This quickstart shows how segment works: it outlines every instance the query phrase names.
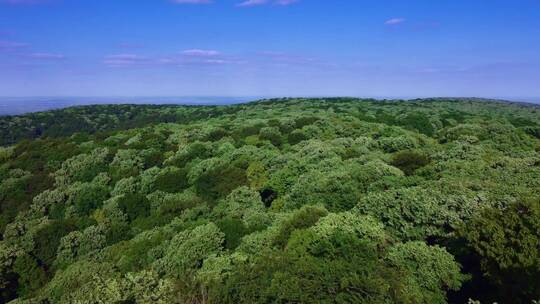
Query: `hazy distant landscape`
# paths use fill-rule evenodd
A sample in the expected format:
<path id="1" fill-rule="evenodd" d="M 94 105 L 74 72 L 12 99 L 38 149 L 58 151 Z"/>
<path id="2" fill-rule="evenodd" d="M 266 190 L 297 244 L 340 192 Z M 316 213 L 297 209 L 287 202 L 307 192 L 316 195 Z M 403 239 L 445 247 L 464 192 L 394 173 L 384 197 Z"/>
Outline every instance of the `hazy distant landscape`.
<path id="1" fill-rule="evenodd" d="M 16 97 L 0 97 L 0 115 L 14 115 L 42 111 L 66 108 L 67 107 L 88 105 L 111 104 L 169 104 L 192 105 L 220 105 L 241 103 L 260 99 L 260 97 L 191 97 L 187 96 L 185 97 Z"/>
<path id="2" fill-rule="evenodd" d="M 236 97 L 212 96 L 181 96 L 177 97 L 0 97 L 0 115 L 15 115 L 43 111 L 59 109 L 75 106 L 109 104 L 163 104 L 192 105 L 223 105 L 243 103 L 268 98 L 263 96 Z M 540 104 L 540 98 L 495 98 L 493 99 L 504 100 L 514 102 L 523 102 L 527 103 Z M 377 99 L 415 99 L 412 97 L 373 97 Z"/>

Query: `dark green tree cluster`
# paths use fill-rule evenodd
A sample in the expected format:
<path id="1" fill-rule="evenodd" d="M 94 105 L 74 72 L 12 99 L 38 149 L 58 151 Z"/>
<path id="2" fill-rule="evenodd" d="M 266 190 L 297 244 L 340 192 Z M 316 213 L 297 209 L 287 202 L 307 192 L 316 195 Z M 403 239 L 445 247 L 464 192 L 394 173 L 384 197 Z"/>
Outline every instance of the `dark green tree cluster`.
<path id="1" fill-rule="evenodd" d="M 331 98 L 327 99 L 275 99 L 234 106 L 93 106 L 0 118 L 0 243 L 0 302 L 23 303 L 412 303 L 532 303 L 540 298 L 540 107 L 471 99 L 452 100 L 440 99 L 402 101 Z"/>

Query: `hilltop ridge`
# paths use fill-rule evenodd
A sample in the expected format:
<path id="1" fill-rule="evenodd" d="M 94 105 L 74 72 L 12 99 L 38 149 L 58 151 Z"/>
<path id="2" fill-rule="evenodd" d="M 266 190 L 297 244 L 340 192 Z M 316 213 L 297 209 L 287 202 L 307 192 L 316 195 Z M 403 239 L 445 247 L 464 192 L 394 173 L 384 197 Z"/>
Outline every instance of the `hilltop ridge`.
<path id="1" fill-rule="evenodd" d="M 10 116 L 0 116 L 0 146 L 12 144 L 24 139 L 30 139 L 44 137 L 55 137 L 69 136 L 78 132 L 91 133 L 129 129 L 151 124 L 174 122 L 186 123 L 219 115 L 230 114 L 250 109 L 258 105 L 271 104 L 277 107 L 283 107 L 300 103 L 307 107 L 327 107 L 330 103 L 337 108 L 345 106 L 351 103 L 361 103 L 365 106 L 385 106 L 390 103 L 402 110 L 417 106 L 427 115 L 438 110 L 437 106 L 432 103 L 438 103 L 440 107 L 457 111 L 480 111 L 483 107 L 491 109 L 508 119 L 513 119 L 511 113 L 502 113 L 499 108 L 493 105 L 499 105 L 503 108 L 513 108 L 530 118 L 528 123 L 513 121 L 521 128 L 524 124 L 532 126 L 538 125 L 536 110 L 540 105 L 479 98 L 438 98 L 403 100 L 384 100 L 335 97 L 337 98 L 283 98 L 263 99 L 247 103 L 231 105 L 158 105 L 121 104 L 76 106 L 61 109 Z M 527 113 L 522 108 L 534 108 L 533 113 Z"/>

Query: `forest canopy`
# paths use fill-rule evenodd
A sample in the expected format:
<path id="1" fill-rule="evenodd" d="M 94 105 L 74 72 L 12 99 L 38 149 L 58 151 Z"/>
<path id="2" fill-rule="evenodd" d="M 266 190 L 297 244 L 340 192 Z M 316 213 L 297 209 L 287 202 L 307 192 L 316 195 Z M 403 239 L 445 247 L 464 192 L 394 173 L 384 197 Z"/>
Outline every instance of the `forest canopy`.
<path id="1" fill-rule="evenodd" d="M 264 100 L 247 104 L 224 106 L 144 106 L 126 105 L 92 106 L 0 118 L 0 303 L 427 303 L 532 303 L 540 299 L 540 106 L 468 99 L 430 99 L 407 101 L 382 101 L 345 98 L 291 99 Z"/>

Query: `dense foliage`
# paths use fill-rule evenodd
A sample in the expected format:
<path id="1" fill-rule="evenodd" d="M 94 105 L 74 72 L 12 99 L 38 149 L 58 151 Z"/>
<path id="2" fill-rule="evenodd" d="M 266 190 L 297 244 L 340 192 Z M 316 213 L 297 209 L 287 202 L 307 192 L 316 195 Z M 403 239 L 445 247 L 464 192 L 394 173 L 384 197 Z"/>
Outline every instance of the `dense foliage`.
<path id="1" fill-rule="evenodd" d="M 60 137 L 69 136 L 77 132 L 95 133 L 107 131 L 122 130 L 154 124 L 171 122 L 178 123 L 185 123 L 208 118 L 225 113 L 234 113 L 237 109 L 233 108 L 213 107 L 209 106 L 205 107 L 162 105 L 97 105 L 93 106 L 82 106 L 50 111 L 33 113 L 15 116 L 0 116 L 0 146 L 15 143 L 23 139 L 33 139 L 47 137 Z"/>
<path id="2" fill-rule="evenodd" d="M 531 303 L 540 297 L 540 107 L 475 100 L 449 100 L 386 101 L 336 99 L 273 99 L 242 105 L 211 107 L 150 106 L 95 106 L 0 118 L 0 220 L 0 302 L 27 303 L 462 303 L 472 302 Z"/>

